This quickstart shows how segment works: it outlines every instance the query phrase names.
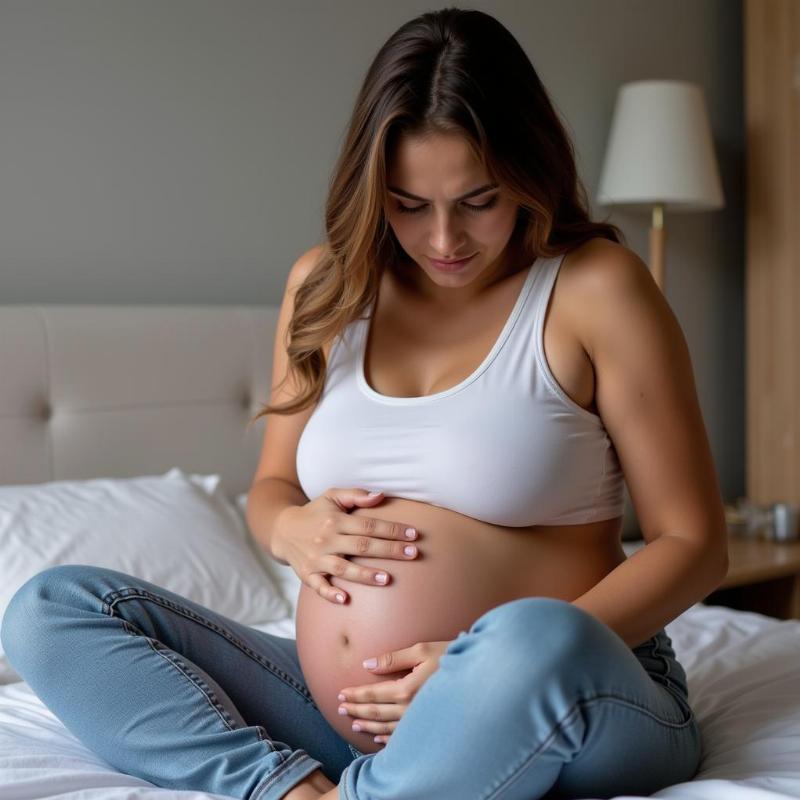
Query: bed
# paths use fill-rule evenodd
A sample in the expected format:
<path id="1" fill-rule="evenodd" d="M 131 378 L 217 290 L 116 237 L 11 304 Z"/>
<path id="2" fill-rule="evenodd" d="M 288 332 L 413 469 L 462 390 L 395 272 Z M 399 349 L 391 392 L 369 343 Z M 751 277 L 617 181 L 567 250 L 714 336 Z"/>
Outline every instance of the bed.
<path id="1" fill-rule="evenodd" d="M 246 535 L 244 504 L 261 443 L 263 420 L 249 427 L 248 420 L 267 397 L 278 306 L 102 306 L 0 305 L 0 569 L 0 616 L 13 590 L 37 569 L 57 563 L 96 563 L 124 569 L 191 597 L 243 622 L 282 636 L 294 636 L 294 612 L 300 581 L 291 569 L 258 551 Z M 697 603 L 666 627 L 687 674 L 691 700 L 703 733 L 704 753 L 696 779 L 661 790 L 652 796 L 685 800 L 777 800 L 800 797 L 800 622 Z M 223 797 L 202 792 L 169 790 L 122 773 L 84 747 L 39 700 L 0 652 L 0 796 L 3 800 L 156 798 L 160 800 Z M 191 536 L 192 559 L 175 555 L 186 551 L 186 536 Z M 234 568 L 241 579 L 233 583 L 227 577 Z M 625 542 L 629 554 L 638 545 Z"/>

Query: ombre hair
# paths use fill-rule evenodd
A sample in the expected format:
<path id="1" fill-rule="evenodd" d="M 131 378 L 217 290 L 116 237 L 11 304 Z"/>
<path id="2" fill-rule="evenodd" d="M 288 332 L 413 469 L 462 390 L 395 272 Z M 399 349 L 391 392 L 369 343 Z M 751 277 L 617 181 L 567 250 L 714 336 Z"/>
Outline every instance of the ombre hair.
<path id="1" fill-rule="evenodd" d="M 401 26 L 380 49 L 366 73 L 330 183 L 325 209 L 326 238 L 314 267 L 296 291 L 294 312 L 287 329 L 288 376 L 293 374 L 300 389 L 289 403 L 264 406 L 250 421 L 271 413 L 293 414 L 318 401 L 325 383 L 326 362 L 322 347 L 367 310 L 376 298 L 384 268 L 399 269 L 410 261 L 393 234 L 384 214 L 388 166 L 400 136 L 456 135 L 464 139 L 492 182 L 500 184 L 519 208 L 512 239 L 530 259 L 555 257 L 596 236 L 624 244 L 624 235 L 615 224 L 590 221 L 585 189 L 577 173 L 573 145 L 534 67 L 517 40 L 499 21 L 484 12 L 450 7 L 425 13 Z"/>

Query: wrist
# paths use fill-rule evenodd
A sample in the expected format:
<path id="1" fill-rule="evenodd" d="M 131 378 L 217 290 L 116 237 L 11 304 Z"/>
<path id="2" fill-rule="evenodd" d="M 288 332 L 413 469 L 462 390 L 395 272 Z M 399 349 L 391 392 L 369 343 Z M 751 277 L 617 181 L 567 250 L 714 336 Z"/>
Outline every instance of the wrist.
<path id="1" fill-rule="evenodd" d="M 284 535 L 286 531 L 287 518 L 287 514 L 300 506 L 290 505 L 282 509 L 276 516 L 274 520 L 272 533 L 269 540 L 269 550 L 272 557 L 284 564 L 288 563 L 285 558 L 284 549 Z"/>

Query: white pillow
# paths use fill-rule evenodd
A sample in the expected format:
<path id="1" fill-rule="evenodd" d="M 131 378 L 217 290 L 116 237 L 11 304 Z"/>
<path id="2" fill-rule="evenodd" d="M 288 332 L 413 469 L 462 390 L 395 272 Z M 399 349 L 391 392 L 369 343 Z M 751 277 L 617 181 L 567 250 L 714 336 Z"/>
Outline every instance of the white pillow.
<path id="1" fill-rule="evenodd" d="M 137 576 L 249 626 L 283 619 L 292 612 L 275 583 L 257 558 L 257 550 L 234 507 L 221 491 L 219 475 L 187 475 L 175 467 L 165 474 L 122 479 L 61 480 L 36 484 L 0 486 L 0 619 L 18 587 L 39 571 L 59 564 L 87 564 L 107 567 Z M 0 684 L 22 679 L 11 667 L 0 647 Z"/>
<path id="2" fill-rule="evenodd" d="M 297 602 L 302 582 L 291 566 L 283 564 L 277 561 L 268 553 L 256 547 L 261 555 L 261 562 L 270 574 L 273 580 L 281 589 L 282 595 L 290 606 L 291 619 L 294 619 L 297 606 Z M 247 492 L 236 496 L 235 501 L 244 525 L 246 525 Z"/>

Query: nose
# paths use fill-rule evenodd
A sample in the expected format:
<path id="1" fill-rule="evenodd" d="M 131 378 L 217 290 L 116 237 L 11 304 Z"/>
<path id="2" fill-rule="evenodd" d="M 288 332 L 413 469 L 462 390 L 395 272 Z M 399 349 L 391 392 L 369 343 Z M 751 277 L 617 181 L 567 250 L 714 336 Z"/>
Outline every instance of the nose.
<path id="1" fill-rule="evenodd" d="M 461 254 L 462 244 L 464 240 L 459 221 L 456 217 L 445 212 L 436 214 L 430 241 L 431 251 L 441 257 L 448 259 Z"/>

